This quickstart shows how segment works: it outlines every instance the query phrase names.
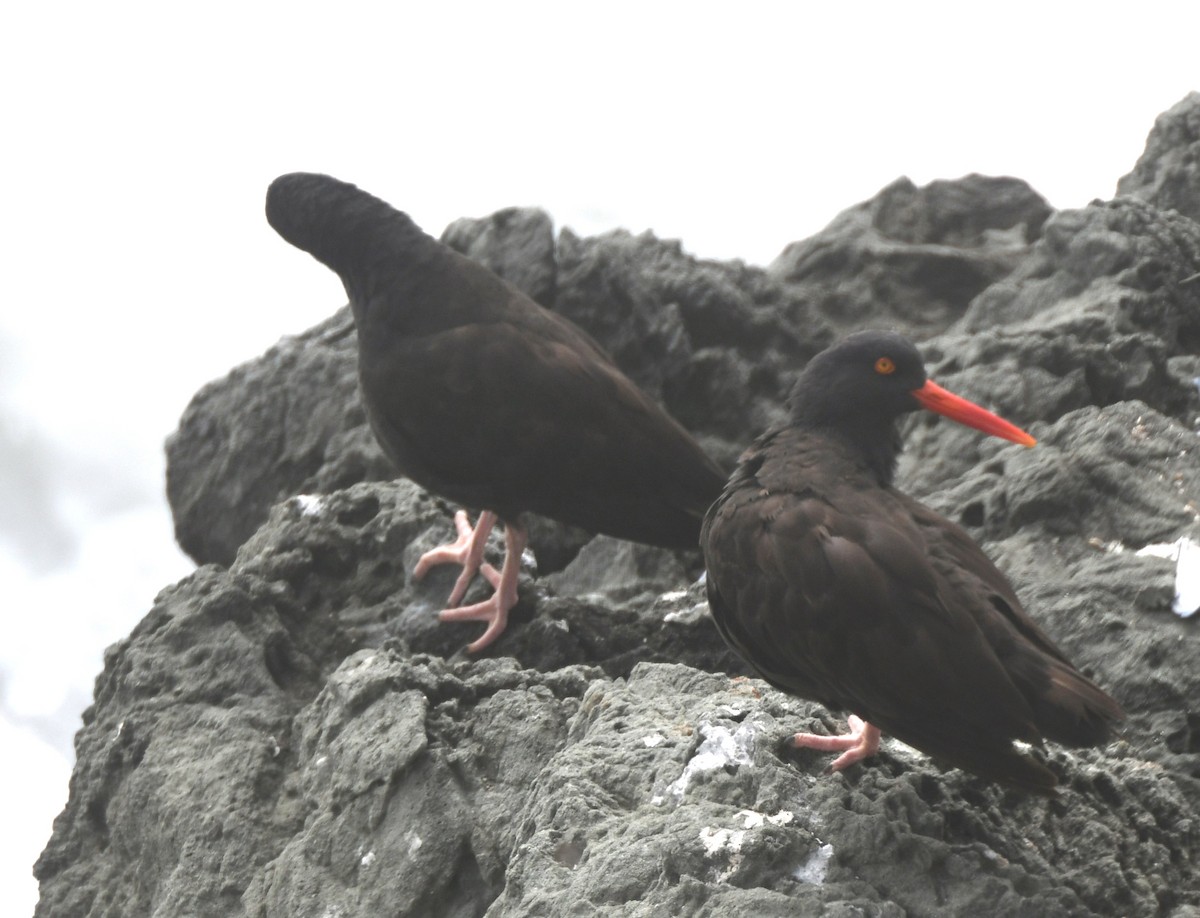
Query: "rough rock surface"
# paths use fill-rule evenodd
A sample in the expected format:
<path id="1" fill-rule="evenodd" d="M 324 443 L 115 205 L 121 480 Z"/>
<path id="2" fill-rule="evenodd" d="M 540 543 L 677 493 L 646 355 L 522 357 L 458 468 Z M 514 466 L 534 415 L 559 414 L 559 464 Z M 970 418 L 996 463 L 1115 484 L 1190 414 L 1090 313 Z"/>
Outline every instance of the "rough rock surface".
<path id="1" fill-rule="evenodd" d="M 1145 151 L 1131 172 L 1118 182 L 1117 194 L 1134 196 L 1154 204 L 1162 209 L 1173 209 L 1193 219 L 1200 220 L 1200 92 L 1193 92 L 1158 118 L 1148 138 Z"/>
<path id="2" fill-rule="evenodd" d="M 928 417 L 911 421 L 900 485 L 967 526 L 1012 578 L 1029 609 L 1080 666 L 1114 694 L 1130 714 L 1121 739 L 1103 750 L 1046 750 L 1062 786 L 1054 800 L 1029 797 L 950 770 L 890 740 L 872 763 L 826 776 L 827 755 L 786 749 L 780 742 L 797 729 L 837 730 L 840 716 L 745 677 L 707 618 L 695 554 L 657 551 L 539 523 L 510 629 L 480 660 L 460 651 L 480 626 L 436 623 L 453 572 L 410 581 L 414 558 L 452 532 L 449 506 L 392 475 L 366 429 L 355 391 L 353 329 L 343 312 L 199 392 L 169 445 L 169 483 L 180 543 L 206 566 L 163 593 L 130 637 L 111 648 L 80 734 L 69 802 L 38 865 L 41 916 L 717 916 L 1200 915 L 1200 620 L 1172 614 L 1173 563 L 1137 550 L 1200 533 L 1200 393 L 1200 230 L 1178 189 L 1156 198 L 1151 160 L 1183 175 L 1195 143 L 1196 94 L 1159 119 L 1128 197 L 1056 214 L 1022 182 L 973 176 L 920 189 L 900 180 L 764 268 L 693 260 L 675 243 L 621 233 L 581 240 L 532 210 L 453 224 L 445 237 L 588 328 L 724 462 L 781 412 L 788 383 L 806 359 L 843 331 L 870 325 L 895 326 L 919 339 L 939 383 L 1002 410 L 1041 439 L 1028 451 Z"/>

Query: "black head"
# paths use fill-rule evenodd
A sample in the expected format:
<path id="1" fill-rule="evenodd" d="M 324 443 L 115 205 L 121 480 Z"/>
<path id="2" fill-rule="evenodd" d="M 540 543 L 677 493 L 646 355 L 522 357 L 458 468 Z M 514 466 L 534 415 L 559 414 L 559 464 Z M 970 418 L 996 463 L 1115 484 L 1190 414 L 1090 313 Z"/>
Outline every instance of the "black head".
<path id="1" fill-rule="evenodd" d="M 825 431 L 850 443 L 884 484 L 891 482 L 901 442 L 895 423 L 901 415 L 922 408 L 942 414 L 968 426 L 1031 447 L 1035 442 L 1031 436 L 986 410 L 941 388 L 927 378 L 920 354 L 912 343 L 892 332 L 866 331 L 853 334 L 814 357 L 799 377 L 790 398 L 791 423 L 802 428 Z"/>
<path id="2" fill-rule="evenodd" d="M 811 360 L 797 381 L 791 395 L 790 406 L 793 422 L 802 426 L 845 428 L 866 425 L 881 435 L 900 415 L 923 407 L 912 393 L 922 387 L 927 379 L 921 356 L 913 344 L 898 334 L 880 331 L 862 331 L 849 336 L 819 354 Z"/>

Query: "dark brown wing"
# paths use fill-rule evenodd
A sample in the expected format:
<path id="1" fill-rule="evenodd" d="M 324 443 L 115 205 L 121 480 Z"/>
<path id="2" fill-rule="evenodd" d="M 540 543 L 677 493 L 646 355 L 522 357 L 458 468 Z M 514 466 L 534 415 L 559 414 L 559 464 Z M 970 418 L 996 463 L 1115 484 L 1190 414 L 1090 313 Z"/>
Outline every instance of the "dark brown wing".
<path id="1" fill-rule="evenodd" d="M 505 517 L 528 510 L 598 532 L 636 541 L 678 547 L 696 547 L 703 513 L 720 492 L 725 477 L 685 430 L 622 374 L 586 334 L 530 303 L 537 313 L 460 325 L 419 337 L 393 337 L 361 353 L 363 385 L 373 426 L 401 470 L 425 486 L 458 502 L 493 509 Z"/>
<path id="2" fill-rule="evenodd" d="M 787 432 L 773 440 L 766 437 L 707 516 L 701 542 L 708 567 L 709 600 L 719 629 L 775 685 L 834 707 L 849 710 L 927 753 L 984 776 L 1038 790 L 1054 786 L 1052 774 L 1012 746 L 1013 739 L 1037 742 L 1041 736 L 1036 714 L 993 646 L 997 631 L 1002 633 L 1001 650 L 1012 656 L 1014 640 L 996 622 L 1004 616 L 978 607 L 989 599 L 972 591 L 968 582 L 945 577 L 943 561 L 934 561 L 924 527 L 916 522 L 906 499 L 855 471 L 855 462 L 827 441 Z"/>
<path id="3" fill-rule="evenodd" d="M 1106 741 L 1111 735 L 1113 725 L 1124 717 L 1119 705 L 1101 689 L 1075 669 L 1065 655 L 1025 611 L 1008 581 L 963 529 L 905 495 L 897 494 L 923 533 L 933 563 L 944 583 L 947 595 L 971 597 L 964 605 L 1032 709 L 1037 727 L 1045 737 L 1069 746 L 1092 746 Z"/>

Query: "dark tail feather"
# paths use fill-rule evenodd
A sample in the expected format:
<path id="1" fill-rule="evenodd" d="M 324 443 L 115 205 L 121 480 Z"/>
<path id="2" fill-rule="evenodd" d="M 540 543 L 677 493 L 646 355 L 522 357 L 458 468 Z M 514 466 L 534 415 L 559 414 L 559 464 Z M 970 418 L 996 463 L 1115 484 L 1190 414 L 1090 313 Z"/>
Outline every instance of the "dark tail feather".
<path id="1" fill-rule="evenodd" d="M 1059 780 L 1048 768 L 1008 740 L 989 731 L 980 731 L 963 722 L 952 729 L 923 730 L 910 724 L 898 725 L 899 729 L 893 729 L 887 724 L 878 722 L 882 730 L 926 753 L 939 762 L 957 767 L 984 778 L 1039 794 L 1052 794 Z"/>
<path id="2" fill-rule="evenodd" d="M 1029 700 L 1038 727 L 1047 738 L 1066 746 L 1085 747 L 1103 744 L 1111 738 L 1114 726 L 1125 717 L 1118 703 L 1092 682 L 1067 665 L 1051 660 L 1048 667 L 1049 686 Z"/>
<path id="3" fill-rule="evenodd" d="M 1111 738 L 1114 726 L 1125 716 L 1117 702 L 1063 659 L 1051 656 L 1030 646 L 1006 659 L 1005 666 L 1010 678 L 1029 706 L 1037 730 L 1044 737 L 1066 746 L 1081 747 L 1101 745 Z"/>
<path id="4" fill-rule="evenodd" d="M 1125 716 L 1116 701 L 1068 664 L 1038 651 L 1006 662 L 1009 675 L 1029 706 L 1033 726 L 1042 737 L 1066 746 L 1083 747 L 1103 744 L 1112 737 L 1114 726 Z M 1004 737 L 964 722 L 947 729 L 943 723 L 938 730 L 924 730 L 910 723 L 897 724 L 895 730 L 881 722 L 876 725 L 936 758 L 984 777 L 1038 793 L 1051 794 L 1057 782 L 1055 775 L 1041 763 Z"/>

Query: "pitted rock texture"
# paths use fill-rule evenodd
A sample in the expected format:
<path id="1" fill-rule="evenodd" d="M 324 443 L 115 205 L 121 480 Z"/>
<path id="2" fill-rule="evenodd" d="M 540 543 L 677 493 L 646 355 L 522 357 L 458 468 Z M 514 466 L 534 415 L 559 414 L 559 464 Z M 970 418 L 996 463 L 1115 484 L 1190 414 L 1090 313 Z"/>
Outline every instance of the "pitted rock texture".
<path id="1" fill-rule="evenodd" d="M 1157 119 L 1147 140 L 1146 149 L 1131 172 L 1118 182 L 1118 194 L 1138 197 L 1162 209 L 1172 209 L 1194 220 L 1200 220 L 1200 92 L 1193 91 Z"/>

